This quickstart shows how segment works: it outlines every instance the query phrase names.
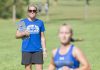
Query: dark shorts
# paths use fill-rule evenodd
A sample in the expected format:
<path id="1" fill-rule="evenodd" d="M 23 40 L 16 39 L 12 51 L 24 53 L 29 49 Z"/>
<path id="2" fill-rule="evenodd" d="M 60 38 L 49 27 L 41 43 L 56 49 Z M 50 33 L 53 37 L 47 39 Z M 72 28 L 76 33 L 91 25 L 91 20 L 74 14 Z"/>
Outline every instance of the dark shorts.
<path id="1" fill-rule="evenodd" d="M 22 65 L 33 64 L 43 64 L 43 53 L 41 52 L 22 52 Z"/>

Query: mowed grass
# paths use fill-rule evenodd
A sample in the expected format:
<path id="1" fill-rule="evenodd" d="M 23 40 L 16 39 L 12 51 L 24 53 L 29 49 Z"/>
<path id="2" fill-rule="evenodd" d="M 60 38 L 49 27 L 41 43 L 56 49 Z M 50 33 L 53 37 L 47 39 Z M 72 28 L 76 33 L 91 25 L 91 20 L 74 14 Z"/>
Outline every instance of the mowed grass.
<path id="1" fill-rule="evenodd" d="M 81 48 L 82 51 L 84 52 L 88 59 L 91 66 L 92 70 L 98 70 L 100 65 L 100 56 L 99 52 L 100 48 L 100 29 L 100 9 L 99 0 L 96 1 L 98 2 L 92 1 L 91 0 L 91 5 L 89 7 L 88 14 L 89 12 L 87 20 L 84 19 L 84 3 L 81 1 L 72 1 L 74 0 L 69 1 L 63 0 L 59 0 L 58 4 L 54 5 L 53 2 L 50 7 L 50 11 L 49 13 L 48 20 L 44 14 L 44 12 L 41 13 L 44 15 L 39 16 L 40 19 L 44 20 L 46 29 L 45 36 L 46 36 L 46 40 L 48 53 L 48 57 L 44 59 L 44 69 L 42 70 L 47 70 L 48 66 L 50 62 L 51 53 L 52 49 L 59 47 L 59 40 L 57 34 L 59 26 L 64 23 L 68 23 L 72 25 L 74 32 L 74 38 L 81 38 L 85 40 L 78 42 L 73 43 L 78 47 Z M 5 19 L 0 19 L 0 70 L 24 70 L 24 66 L 21 65 L 21 40 L 19 40 L 15 39 L 16 28 L 16 24 L 13 23 L 11 19 L 3 20 Z M 33 65 L 33 70 L 35 70 L 34 67 Z"/>

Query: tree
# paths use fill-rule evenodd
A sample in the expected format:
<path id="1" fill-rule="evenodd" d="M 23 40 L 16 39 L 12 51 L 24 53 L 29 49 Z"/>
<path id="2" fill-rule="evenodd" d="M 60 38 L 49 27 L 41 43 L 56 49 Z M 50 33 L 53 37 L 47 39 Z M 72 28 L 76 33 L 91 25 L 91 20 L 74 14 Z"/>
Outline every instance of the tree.
<path id="1" fill-rule="evenodd" d="M 12 18 L 12 13 L 13 1 L 15 0 L 0 0 L 0 18 Z M 28 0 L 16 0 L 16 17 L 18 18 L 22 18 L 20 17 L 24 16 L 24 6 L 28 4 Z"/>
<path id="2" fill-rule="evenodd" d="M 86 4 L 89 5 L 89 0 L 86 0 Z"/>
<path id="3" fill-rule="evenodd" d="M 7 18 L 12 16 L 8 13 L 11 13 L 12 12 L 11 8 L 12 4 L 11 6 L 12 2 L 11 0 L 7 1 L 8 0 L 0 0 L 0 17 Z"/>

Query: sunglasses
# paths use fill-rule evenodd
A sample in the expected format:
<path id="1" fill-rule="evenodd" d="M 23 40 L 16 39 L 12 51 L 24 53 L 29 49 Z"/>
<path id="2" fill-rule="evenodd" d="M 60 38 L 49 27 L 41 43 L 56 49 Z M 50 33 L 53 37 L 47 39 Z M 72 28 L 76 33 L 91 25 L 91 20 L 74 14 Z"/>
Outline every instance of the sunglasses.
<path id="1" fill-rule="evenodd" d="M 38 11 L 36 10 L 28 10 L 29 13 L 33 13 L 31 12 L 35 13 Z"/>

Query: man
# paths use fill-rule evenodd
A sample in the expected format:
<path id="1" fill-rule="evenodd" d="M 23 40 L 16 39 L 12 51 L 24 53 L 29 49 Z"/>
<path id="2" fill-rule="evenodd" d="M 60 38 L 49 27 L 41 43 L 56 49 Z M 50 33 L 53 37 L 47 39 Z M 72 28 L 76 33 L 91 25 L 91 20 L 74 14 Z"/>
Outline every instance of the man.
<path id="1" fill-rule="evenodd" d="M 43 70 L 43 65 L 42 67 L 43 63 L 43 55 L 46 56 L 46 46 L 45 37 L 44 33 L 45 29 L 43 22 L 43 21 L 36 18 L 37 10 L 36 6 L 32 4 L 31 3 L 28 7 L 28 18 L 26 18 L 22 20 L 20 20 L 24 22 L 26 26 L 26 30 L 21 32 L 21 31 L 18 30 L 20 29 L 17 29 L 16 36 L 17 39 L 20 39 L 21 37 L 22 41 L 22 65 L 25 65 L 25 70 L 32 70 L 32 64 L 34 64 L 36 69 L 37 70 Z"/>

